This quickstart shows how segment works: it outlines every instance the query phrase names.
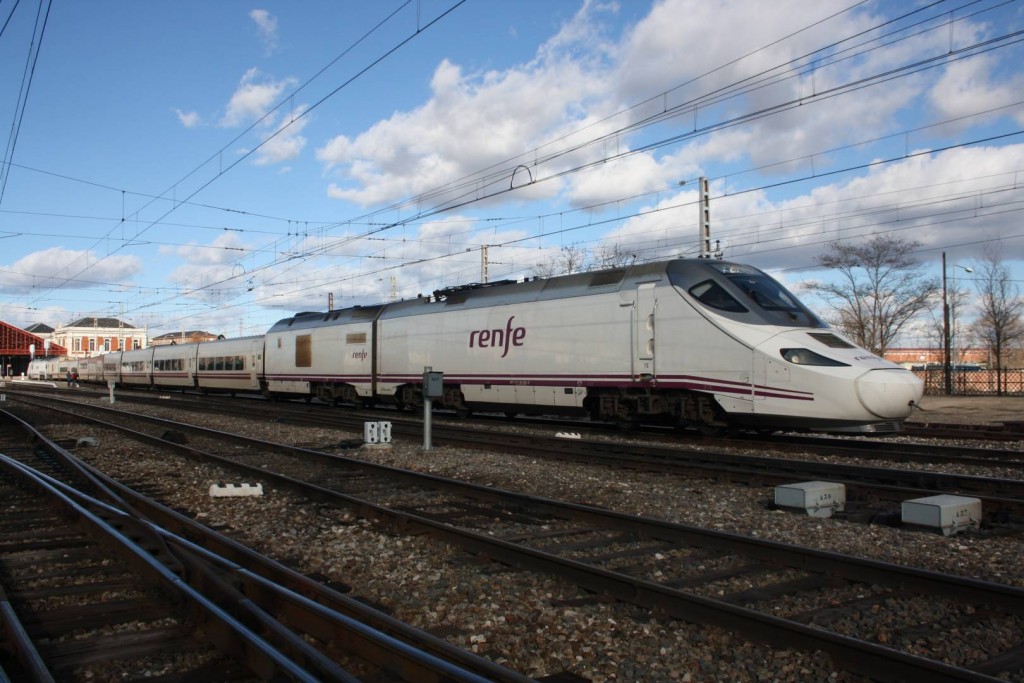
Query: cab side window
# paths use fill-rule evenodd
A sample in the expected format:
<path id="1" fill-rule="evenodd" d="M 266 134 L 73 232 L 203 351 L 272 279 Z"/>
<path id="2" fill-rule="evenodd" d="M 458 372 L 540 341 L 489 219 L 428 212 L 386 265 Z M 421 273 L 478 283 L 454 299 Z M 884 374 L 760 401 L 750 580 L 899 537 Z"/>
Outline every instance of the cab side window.
<path id="1" fill-rule="evenodd" d="M 728 292 L 717 283 L 712 280 L 707 280 L 693 286 L 688 290 L 691 295 L 706 306 L 724 311 L 741 313 L 749 311 Z"/>

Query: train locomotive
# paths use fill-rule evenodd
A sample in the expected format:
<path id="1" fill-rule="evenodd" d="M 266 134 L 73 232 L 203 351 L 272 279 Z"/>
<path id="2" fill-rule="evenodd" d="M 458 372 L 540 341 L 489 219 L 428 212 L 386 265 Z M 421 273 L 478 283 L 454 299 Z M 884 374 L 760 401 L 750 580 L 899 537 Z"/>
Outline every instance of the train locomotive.
<path id="1" fill-rule="evenodd" d="M 644 422 L 697 428 L 709 433 L 730 429 L 897 432 L 922 396 L 924 383 L 912 373 L 861 348 L 830 329 L 783 286 L 762 271 L 740 263 L 707 259 L 678 259 L 556 277 L 452 287 L 410 300 L 317 313 L 303 313 L 279 321 L 263 337 L 127 351 L 88 365 L 100 376 L 82 375 L 82 379 L 164 387 L 190 387 L 211 391 L 258 391 L 275 398 L 316 398 L 334 403 L 395 405 L 401 408 L 422 407 L 422 378 L 425 367 L 444 373 L 444 397 L 434 402 L 463 416 L 472 412 L 583 415 L 628 426 Z"/>

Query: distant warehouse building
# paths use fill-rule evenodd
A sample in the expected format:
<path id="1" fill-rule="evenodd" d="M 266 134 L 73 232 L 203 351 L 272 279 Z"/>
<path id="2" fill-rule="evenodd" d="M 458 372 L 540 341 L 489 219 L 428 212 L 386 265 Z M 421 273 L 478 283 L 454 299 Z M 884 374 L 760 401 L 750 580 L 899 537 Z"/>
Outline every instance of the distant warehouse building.
<path id="1" fill-rule="evenodd" d="M 148 347 L 148 331 L 144 328 L 137 328 L 116 318 L 86 317 L 56 328 L 51 335 L 53 341 L 67 349 L 70 356 L 77 358 L 86 357 L 114 351 L 139 349 Z"/>

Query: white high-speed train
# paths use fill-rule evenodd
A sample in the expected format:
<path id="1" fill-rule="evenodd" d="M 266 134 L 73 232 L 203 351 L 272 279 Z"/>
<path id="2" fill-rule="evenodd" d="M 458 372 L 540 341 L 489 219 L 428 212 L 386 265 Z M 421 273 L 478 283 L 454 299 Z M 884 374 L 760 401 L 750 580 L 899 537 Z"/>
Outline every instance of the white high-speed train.
<path id="1" fill-rule="evenodd" d="M 655 421 L 712 431 L 729 428 L 896 432 L 923 395 L 923 382 L 912 373 L 857 346 L 830 329 L 775 280 L 756 268 L 733 262 L 697 259 L 658 262 L 544 279 L 455 287 L 412 300 L 319 313 L 303 313 L 277 322 L 265 336 L 119 352 L 81 364 L 82 381 L 113 381 L 126 385 L 191 388 L 215 391 L 258 391 L 270 396 L 316 398 L 337 403 L 389 403 L 404 407 L 422 406 L 421 379 L 426 366 L 444 374 L 444 396 L 435 403 L 458 412 L 553 413 L 580 414 L 625 425 Z"/>

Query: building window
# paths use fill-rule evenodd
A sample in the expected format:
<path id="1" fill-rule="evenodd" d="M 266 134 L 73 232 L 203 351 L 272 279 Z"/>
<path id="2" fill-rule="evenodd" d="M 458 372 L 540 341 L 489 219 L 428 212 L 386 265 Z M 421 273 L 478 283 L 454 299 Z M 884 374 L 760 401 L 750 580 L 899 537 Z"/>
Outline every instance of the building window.
<path id="1" fill-rule="evenodd" d="M 137 350 L 141 348 L 141 341 L 137 338 L 132 340 L 132 349 Z"/>
<path id="2" fill-rule="evenodd" d="M 96 350 L 96 340 L 91 338 L 89 340 L 89 351 L 91 352 L 95 352 Z"/>
<path id="3" fill-rule="evenodd" d="M 103 344 L 104 348 L 104 352 L 108 352 L 108 354 L 111 350 L 111 342 L 110 338 L 105 338 Z"/>
<path id="4" fill-rule="evenodd" d="M 79 337 L 75 337 L 74 340 L 74 351 L 79 352 L 82 350 L 82 339 Z"/>

